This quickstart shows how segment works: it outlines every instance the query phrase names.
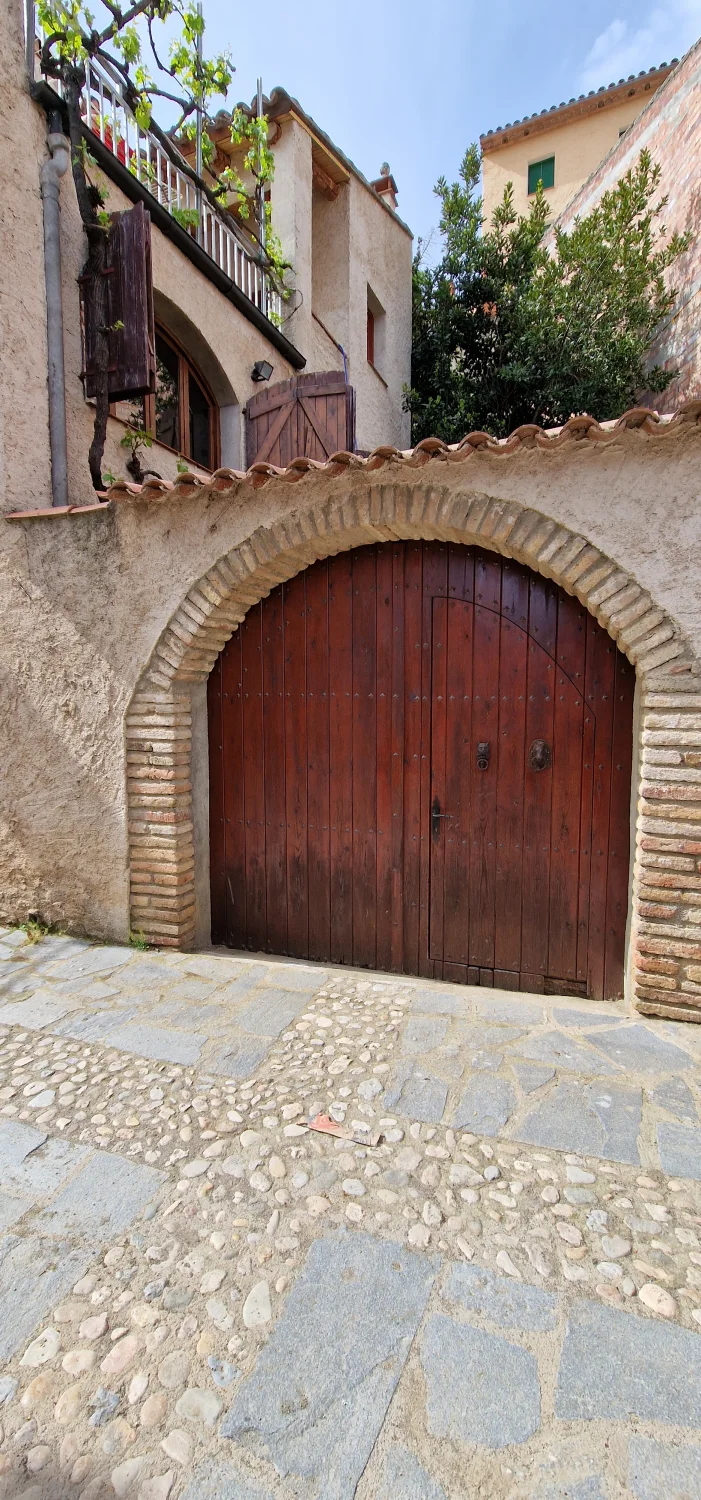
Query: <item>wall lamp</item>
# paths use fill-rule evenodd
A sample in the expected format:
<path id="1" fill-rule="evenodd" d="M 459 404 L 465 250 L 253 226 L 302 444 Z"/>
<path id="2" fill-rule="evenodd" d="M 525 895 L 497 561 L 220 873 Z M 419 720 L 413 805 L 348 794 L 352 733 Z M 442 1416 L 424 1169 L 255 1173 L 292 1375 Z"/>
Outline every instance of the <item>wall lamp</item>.
<path id="1" fill-rule="evenodd" d="M 263 382 L 269 380 L 274 368 L 267 360 L 261 360 L 254 363 L 251 373 L 251 379 L 255 382 Z"/>

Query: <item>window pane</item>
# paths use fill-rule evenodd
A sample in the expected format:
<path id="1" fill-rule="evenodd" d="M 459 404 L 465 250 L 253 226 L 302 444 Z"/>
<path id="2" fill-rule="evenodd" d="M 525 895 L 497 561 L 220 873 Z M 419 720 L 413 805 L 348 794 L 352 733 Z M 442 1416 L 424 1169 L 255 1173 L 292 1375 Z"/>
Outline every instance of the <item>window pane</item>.
<path id="1" fill-rule="evenodd" d="M 189 457 L 196 463 L 207 468 L 211 468 L 210 427 L 210 402 L 190 368 L 189 373 L 189 409 L 190 443 Z"/>
<path id="2" fill-rule="evenodd" d="M 157 440 L 177 450 L 181 448 L 179 425 L 179 357 L 169 344 L 156 334 L 156 365 L 157 369 L 155 403 L 156 418 L 155 423 L 155 435 Z"/>
<path id="3" fill-rule="evenodd" d="M 528 165 L 528 194 L 535 194 L 539 180 L 544 189 L 552 188 L 554 184 L 554 171 L 555 159 L 554 156 Z"/>

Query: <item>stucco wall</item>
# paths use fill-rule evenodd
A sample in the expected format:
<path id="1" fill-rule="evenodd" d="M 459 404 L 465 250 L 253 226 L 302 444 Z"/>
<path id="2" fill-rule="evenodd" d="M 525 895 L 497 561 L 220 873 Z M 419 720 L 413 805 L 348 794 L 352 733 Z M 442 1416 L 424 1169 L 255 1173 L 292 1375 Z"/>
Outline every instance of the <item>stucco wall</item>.
<path id="1" fill-rule="evenodd" d="M 362 451 L 387 442 L 404 448 L 410 440 L 410 419 L 403 409 L 403 388 L 410 382 L 412 236 L 380 199 L 352 172 L 332 201 L 312 187 L 312 139 L 297 119 L 283 120 L 281 137 L 275 148 L 275 174 L 271 196 L 273 222 L 287 258 L 294 262 L 295 312 L 284 322 L 285 331 L 305 356 L 308 370 L 342 368 L 342 358 L 332 339 L 346 350 L 349 381 L 356 389 L 357 445 Z M 380 377 L 367 362 L 367 327 L 368 285 L 385 310 L 385 341 Z M 312 313 L 322 320 L 333 339 L 326 336 Z"/>
<path id="2" fill-rule="evenodd" d="M 673 411 L 680 402 L 701 391 L 701 184 L 699 172 L 699 142 L 701 130 L 701 41 L 687 54 L 630 129 L 567 206 L 561 221 L 566 228 L 576 215 L 584 216 L 636 161 L 642 148 L 647 148 L 662 168 L 661 193 L 669 197 L 663 220 L 668 234 L 690 228 L 693 238 L 689 249 L 668 272 L 670 284 L 678 290 L 676 305 L 670 317 L 660 329 L 651 352 L 652 361 L 680 372 L 663 394 L 650 394 L 646 404 L 663 412 Z"/>
<path id="3" fill-rule="evenodd" d="M 627 128 L 645 106 L 645 96 L 641 95 L 601 109 L 569 122 L 554 125 L 552 129 L 530 135 L 484 153 L 482 168 L 485 217 L 490 220 L 494 209 L 501 200 L 506 184 L 511 180 L 514 188 L 514 205 L 518 213 L 527 214 L 529 201 L 527 188 L 529 164 L 555 156 L 555 184 L 544 193 L 552 215 L 556 218 L 599 164 L 618 143 L 620 131 Z"/>
<path id="4" fill-rule="evenodd" d="M 131 777 L 132 858 L 139 862 L 131 921 L 167 941 L 192 940 L 194 925 L 190 740 L 198 706 L 190 704 L 190 683 L 203 681 L 217 652 L 251 602 L 317 555 L 392 535 L 454 535 L 521 556 L 579 592 L 584 574 L 595 576 L 584 597 L 645 673 L 645 691 L 690 706 L 679 736 L 677 709 L 663 717 L 664 744 L 646 775 L 685 783 L 676 808 L 651 804 L 665 837 L 701 812 L 701 772 L 694 769 L 701 747 L 701 623 L 694 572 L 687 566 L 701 539 L 698 481 L 701 427 L 691 420 L 663 436 L 621 429 L 609 443 L 591 439 L 505 453 L 475 452 L 467 462 L 318 474 L 256 486 L 248 482 L 116 499 L 96 512 L 0 523 L 3 634 L 0 640 L 2 804 L 0 916 L 21 917 L 30 909 L 75 928 L 123 940 L 129 927 L 127 778 Z M 507 537 L 526 510 L 540 539 L 533 554 Z M 169 871 L 165 894 L 147 894 L 165 858 Z M 694 894 L 684 920 L 701 921 Z M 199 876 L 207 863 L 199 844 Z M 676 769 L 689 750 L 689 768 Z"/>

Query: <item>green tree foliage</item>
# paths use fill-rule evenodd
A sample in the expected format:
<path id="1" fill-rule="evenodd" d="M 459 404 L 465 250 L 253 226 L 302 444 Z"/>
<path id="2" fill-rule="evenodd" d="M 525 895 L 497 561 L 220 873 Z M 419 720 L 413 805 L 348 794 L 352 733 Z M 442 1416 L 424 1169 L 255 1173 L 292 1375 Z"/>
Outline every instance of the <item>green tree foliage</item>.
<path id="1" fill-rule="evenodd" d="M 441 204 L 442 258 L 436 267 L 424 265 L 421 242 L 414 262 L 412 387 L 404 396 L 411 414 L 413 442 L 433 434 L 453 443 L 473 429 L 503 436 L 523 422 L 557 426 L 574 413 L 589 412 L 605 420 L 632 406 L 644 390 L 663 391 L 674 373 L 647 365 L 647 356 L 654 331 L 673 306 L 675 294 L 667 288 L 665 271 L 689 243 L 689 235 L 666 236 L 662 217 L 667 199 L 658 196 L 661 172 L 644 149 L 635 164 L 585 218 L 577 218 L 567 233 L 556 225 L 545 243 L 549 211 L 541 188 L 535 193 L 526 216 L 516 215 L 510 183 L 488 226 L 484 224 L 478 186 L 481 162 L 477 146 L 470 147 L 463 161 L 459 181 L 450 185 L 441 177 L 435 190 Z"/>

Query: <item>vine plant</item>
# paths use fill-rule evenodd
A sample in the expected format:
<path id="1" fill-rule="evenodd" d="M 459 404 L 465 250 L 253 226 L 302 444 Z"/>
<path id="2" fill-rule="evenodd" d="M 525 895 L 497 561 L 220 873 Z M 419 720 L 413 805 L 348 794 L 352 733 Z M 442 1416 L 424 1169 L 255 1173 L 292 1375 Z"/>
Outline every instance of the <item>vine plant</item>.
<path id="1" fill-rule="evenodd" d="M 268 145 L 268 118 L 251 118 L 240 106 L 233 112 L 231 124 L 232 143 L 245 149 L 243 167 L 253 191 L 233 165 L 214 177 L 215 147 L 207 128 L 209 104 L 214 97 L 226 97 L 235 70 L 228 49 L 209 59 L 202 55 L 203 19 L 195 0 L 135 0 L 125 7 L 113 0 L 98 0 L 98 16 L 81 0 L 38 0 L 37 16 L 42 35 L 40 65 L 43 75 L 60 83 L 68 121 L 73 182 L 88 249 L 84 270 L 96 337 L 95 355 L 95 422 L 89 453 L 90 474 L 95 490 L 104 488 L 102 467 L 109 411 L 108 381 L 109 335 L 106 267 L 108 230 L 112 221 L 105 205 L 106 193 L 94 176 L 95 163 L 85 139 L 80 100 L 92 58 L 108 64 L 119 75 L 122 92 L 140 127 L 151 131 L 170 160 L 187 175 L 212 206 L 221 210 L 233 192 L 240 215 L 270 278 L 285 298 L 289 295 L 283 281 L 288 268 L 270 224 L 270 208 L 266 203 L 262 234 L 252 208 L 273 176 L 274 160 Z M 202 119 L 202 166 L 212 174 L 211 183 L 198 175 L 175 147 L 173 136 L 196 137 L 198 112 Z M 152 117 L 155 103 L 160 99 L 179 113 L 173 130 L 167 134 Z M 170 212 L 185 229 L 195 226 L 199 217 L 194 210 L 180 210 L 172 204 Z"/>

